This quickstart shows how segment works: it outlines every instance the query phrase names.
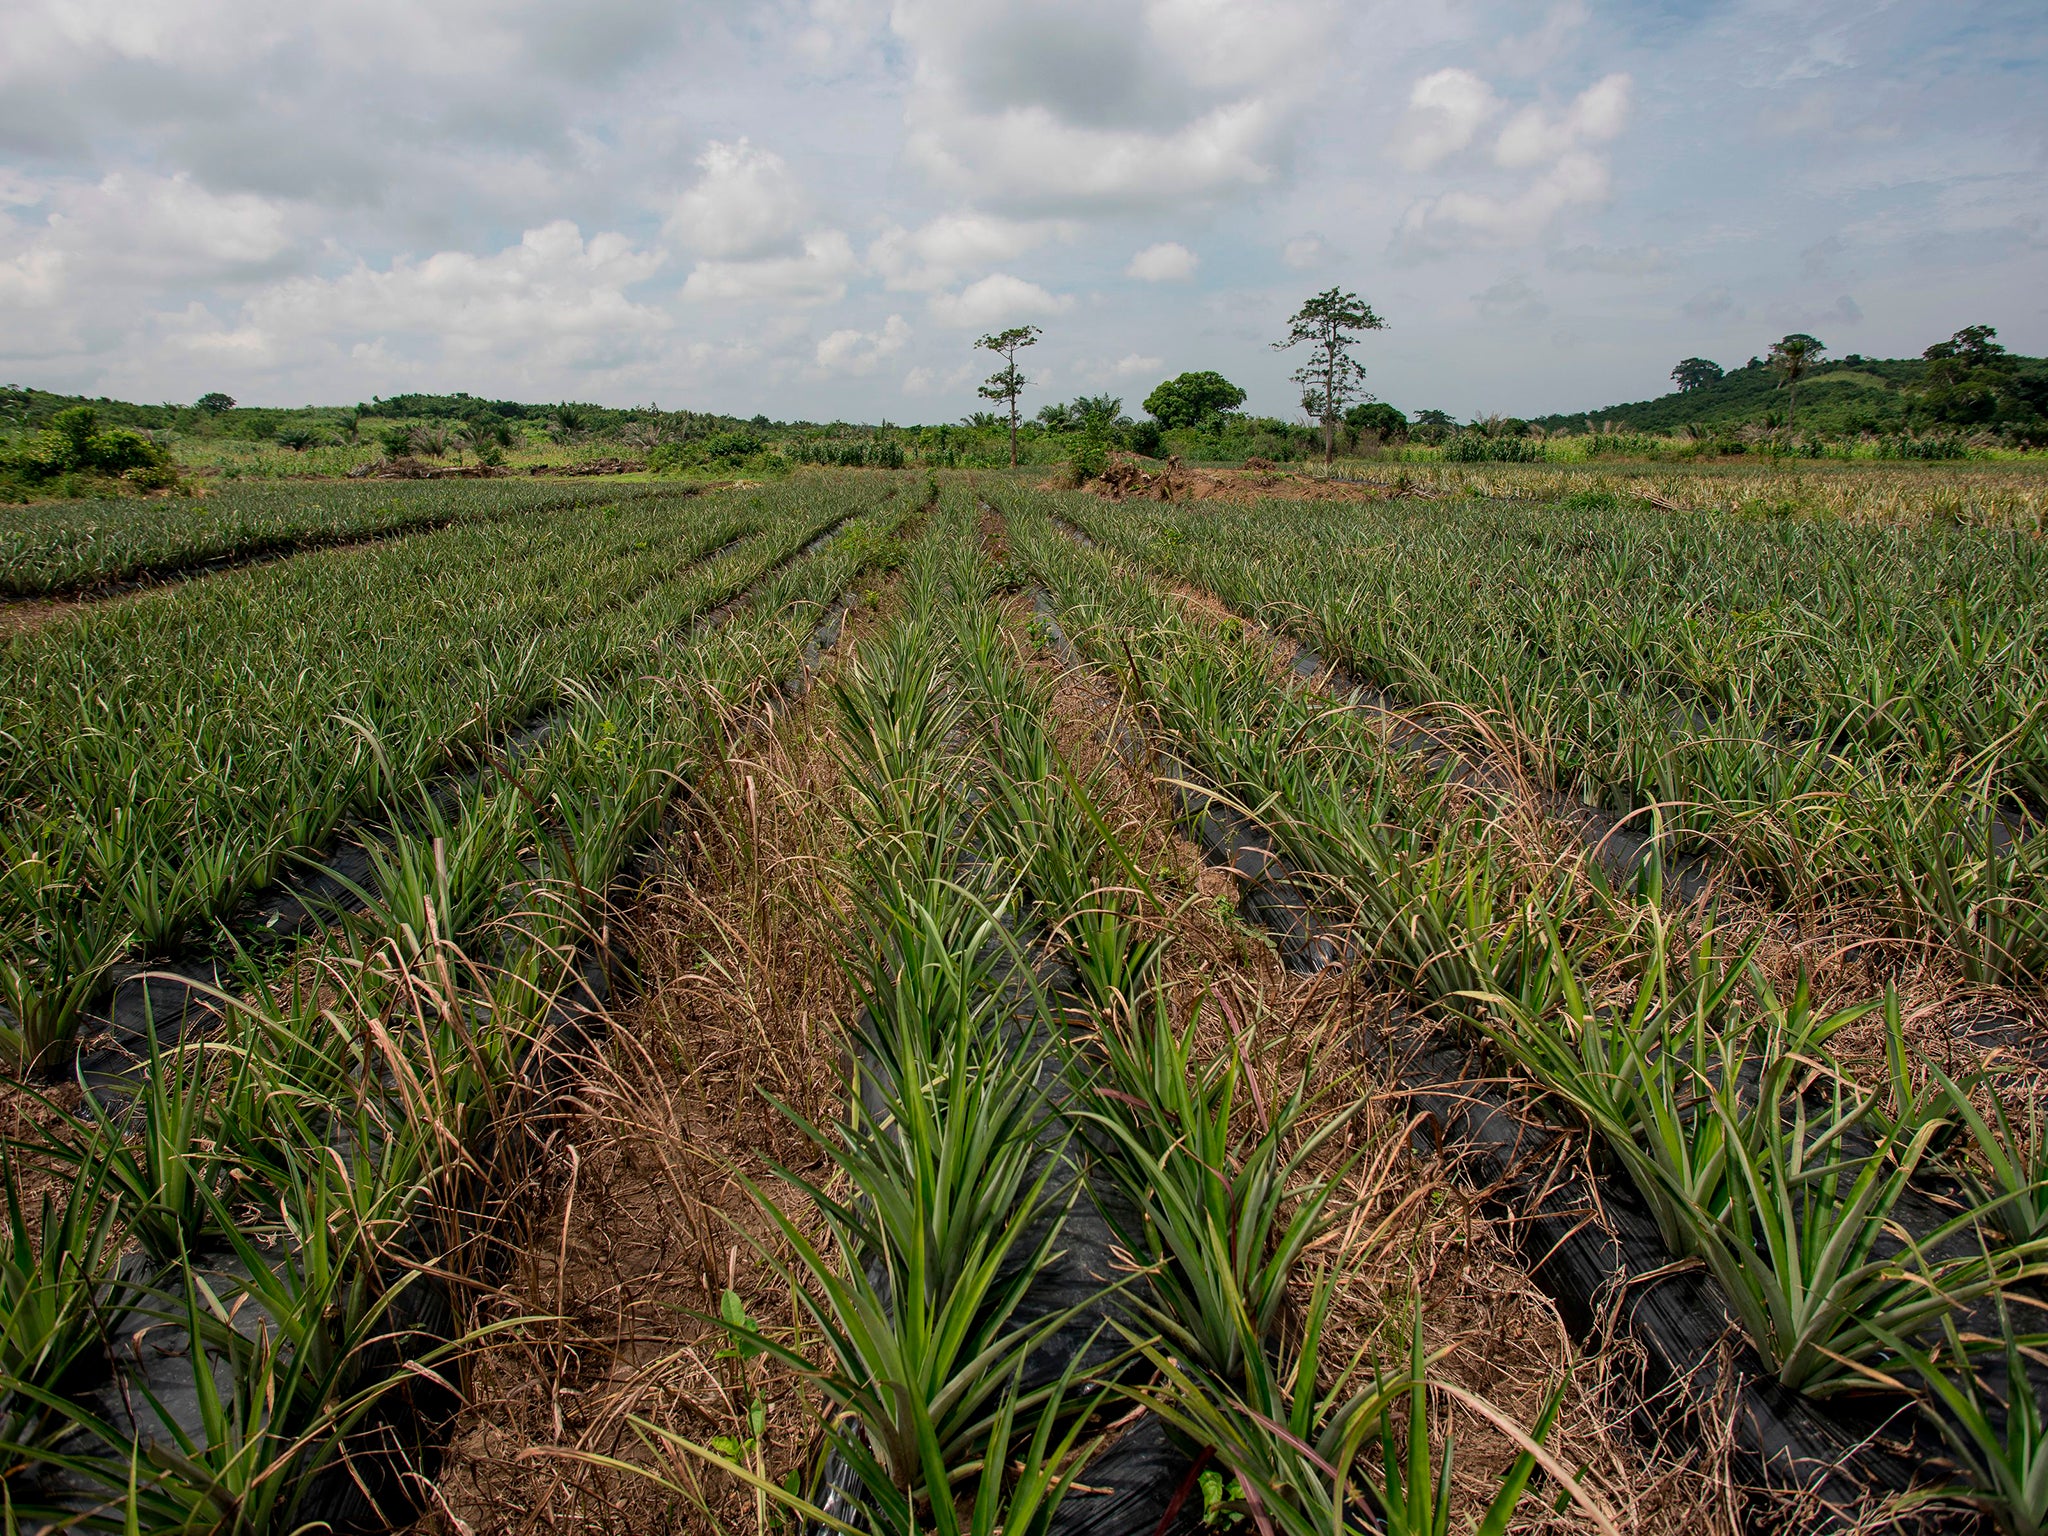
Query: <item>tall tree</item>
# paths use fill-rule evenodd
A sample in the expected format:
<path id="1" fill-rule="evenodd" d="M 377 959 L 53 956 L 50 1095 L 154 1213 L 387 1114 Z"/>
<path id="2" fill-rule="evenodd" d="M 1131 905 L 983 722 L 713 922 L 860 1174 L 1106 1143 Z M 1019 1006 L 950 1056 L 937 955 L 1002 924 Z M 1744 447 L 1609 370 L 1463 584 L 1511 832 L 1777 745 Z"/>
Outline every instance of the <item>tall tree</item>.
<path id="1" fill-rule="evenodd" d="M 1995 328 L 1987 325 L 1972 325 L 1959 330 L 1948 341 L 1936 343 L 1925 350 L 1922 357 L 1931 362 L 1959 362 L 1966 367 L 2002 366 L 2009 357 L 2007 349 L 1995 340 L 1997 333 Z"/>
<path id="2" fill-rule="evenodd" d="M 1006 365 L 981 385 L 978 392 L 982 398 L 1005 402 L 1008 408 L 1011 468 L 1017 464 L 1018 399 L 1027 383 L 1017 364 L 1016 357 L 1019 350 L 1033 346 L 1042 332 L 1035 325 L 1024 325 L 981 337 L 975 346 L 1002 356 Z"/>
<path id="3" fill-rule="evenodd" d="M 1818 360 L 1826 348 L 1816 337 L 1803 333 L 1791 333 L 1770 346 L 1768 363 L 1780 373 L 1781 387 L 1788 390 L 1787 429 L 1796 428 L 1796 392 L 1798 383 Z"/>
<path id="4" fill-rule="evenodd" d="M 1313 358 L 1292 376 L 1304 391 L 1304 406 L 1320 417 L 1324 435 L 1326 464 L 1333 460 L 1336 428 L 1348 402 L 1365 397 L 1366 370 L 1350 353 L 1361 332 L 1385 329 L 1385 322 L 1355 294 L 1333 288 L 1307 300 L 1291 319 L 1288 337 L 1272 345 L 1278 351 L 1307 343 Z"/>
<path id="5" fill-rule="evenodd" d="M 1717 382 L 1724 377 L 1724 370 L 1716 362 L 1698 357 L 1689 357 L 1675 366 L 1670 376 L 1677 384 L 1681 392 L 1688 392 Z"/>

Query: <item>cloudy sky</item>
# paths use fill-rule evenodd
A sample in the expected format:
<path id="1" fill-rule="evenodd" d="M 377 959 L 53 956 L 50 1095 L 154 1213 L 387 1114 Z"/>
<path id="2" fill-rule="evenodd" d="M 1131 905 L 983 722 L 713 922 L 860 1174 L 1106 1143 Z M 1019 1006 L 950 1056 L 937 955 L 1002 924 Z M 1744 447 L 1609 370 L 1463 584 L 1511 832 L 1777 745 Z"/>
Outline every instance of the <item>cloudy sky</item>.
<path id="1" fill-rule="evenodd" d="M 1991 322 L 2014 349 L 2048 354 L 2048 5 L 2029 0 L 699 0 L 374 0 L 327 7 L 269 0 L 0 0 L 0 381 L 155 401 L 224 388 L 248 403 L 342 402 L 413 389 L 863 420 L 948 421 L 975 407 L 982 331 L 1031 321 L 1047 333 L 1029 360 L 1035 401 L 1109 389 L 1134 404 L 1169 372 L 1216 367 L 1250 389 L 1254 409 L 1293 414 L 1288 358 L 1267 347 L 1301 297 L 1333 284 L 1357 290 L 1389 323 L 1363 350 L 1376 394 L 1406 409 L 1533 414 L 1655 395 L 1681 356 L 1738 364 L 1789 329 L 1813 330 L 1835 351 L 1907 356 L 1966 323 Z"/>

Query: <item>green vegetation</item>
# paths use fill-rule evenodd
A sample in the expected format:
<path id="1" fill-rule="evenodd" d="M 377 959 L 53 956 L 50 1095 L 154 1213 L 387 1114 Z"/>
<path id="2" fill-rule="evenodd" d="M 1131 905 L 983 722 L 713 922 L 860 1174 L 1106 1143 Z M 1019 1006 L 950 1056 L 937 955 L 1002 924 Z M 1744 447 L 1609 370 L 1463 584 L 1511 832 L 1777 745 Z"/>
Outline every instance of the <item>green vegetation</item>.
<path id="1" fill-rule="evenodd" d="M 1729 853 L 1781 901 L 1859 896 L 1890 909 L 1901 933 L 1955 945 L 1985 977 L 2048 979 L 2048 844 L 2030 834 L 2048 811 L 2048 727 L 2038 541 L 1991 529 L 1885 529 L 1816 520 L 1701 519 L 1626 500 L 1585 497 L 1560 505 L 1392 502 L 1189 507 L 1076 499 L 1066 513 L 1094 536 L 1291 633 L 1364 683 L 1425 712 L 1438 740 L 1505 745 L 1519 768 L 1566 797 L 1663 830 L 1675 844 Z"/>
<path id="2" fill-rule="evenodd" d="M 0 757 L 8 873 L 0 908 L 0 978 L 16 1018 L 35 1027 L 18 1054 L 39 1059 L 63 1042 L 98 977 L 130 948 L 158 955 L 230 912 L 298 859 L 327 847 L 347 820 L 380 809 L 386 817 L 433 816 L 429 781 L 457 766 L 501 762 L 509 733 L 542 710 L 608 684 L 683 637 L 696 617 L 748 587 L 827 528 L 881 497 L 880 485 L 844 498 L 811 484 L 766 497 L 659 497 L 570 509 L 541 523 L 481 521 L 360 551 L 327 551 L 150 595 L 56 632 L 15 636 L 0 653 L 10 732 Z"/>
<path id="3" fill-rule="evenodd" d="M 1334 458 L 1337 426 L 1350 404 L 1364 392 L 1365 369 L 1352 354 L 1361 332 L 1385 329 L 1385 321 L 1355 295 L 1333 287 L 1307 300 L 1290 320 L 1288 335 L 1273 347 L 1282 350 L 1305 344 L 1311 357 L 1292 376 L 1301 389 L 1302 412 L 1320 423 L 1326 464 Z"/>
<path id="4" fill-rule="evenodd" d="M 1145 399 L 1142 408 L 1164 428 L 1201 428 L 1240 408 L 1247 397 L 1245 391 L 1212 370 L 1182 373 L 1160 384 Z"/>
<path id="5" fill-rule="evenodd" d="M 56 487 L 61 495 L 74 495 L 94 481 L 118 481 L 130 489 L 144 491 L 175 488 L 180 482 L 167 452 L 143 434 L 120 426 L 104 427 L 94 407 L 81 405 L 63 409 L 50 418 L 49 425 L 0 452 L 0 496 L 6 496 L 10 483 L 29 488 Z"/>
<path id="6" fill-rule="evenodd" d="M 303 486 L 251 482 L 220 489 L 205 496 L 140 502 L 101 499 L 0 508 L 0 594 L 18 597 L 49 596 L 171 574 L 220 561 L 235 561 L 461 523 L 541 514 L 604 502 L 625 502 L 656 491 L 648 486 L 538 484 L 490 486 L 471 481 L 333 485 L 309 493 Z"/>
<path id="7" fill-rule="evenodd" d="M 338 1487 L 404 1525 L 467 1362 L 494 1338 L 489 1411 L 528 1400 L 600 1431 L 491 1429 L 494 1464 L 632 1481 L 676 1524 L 1043 1536 L 1132 1413 L 1167 1426 L 1181 1507 L 1238 1536 L 1627 1528 L 1640 1452 L 1582 1453 L 1616 1380 L 1588 1387 L 1601 1336 L 1538 1354 L 1498 1294 L 1516 1252 L 1463 1179 L 1462 1123 L 1430 1108 L 1452 1078 L 1567 1136 L 1574 1222 L 1626 1202 L 1739 1332 L 1773 1398 L 1825 1417 L 1850 1393 L 1921 1413 L 1955 1453 L 1952 1483 L 1909 1498 L 1972 1501 L 2008 1532 L 2039 1532 L 2042 1419 L 2018 1312 L 2048 1271 L 2048 1121 L 2032 1079 L 1948 1028 L 1951 1017 L 2035 1013 L 2048 978 L 2041 488 L 2020 470 L 1723 465 L 1658 472 L 1482 461 L 1405 465 L 1345 500 L 1123 501 L 1036 488 L 1042 475 L 898 473 L 869 455 L 920 438 L 857 436 L 860 464 L 742 484 L 312 486 L 147 504 L 121 546 L 61 505 L 22 512 L 16 591 L 267 549 L 299 552 L 88 610 L 0 644 L 0 1034 L 14 1119 L 0 1247 L 0 1480 L 11 1521 L 132 1535 L 291 1532 L 330 1518 Z M 121 1036 L 125 1074 L 55 1091 L 118 965 L 202 952 L 233 958 L 209 1033 Z M 576 1220 L 608 1226 L 599 1285 L 645 1266 L 660 1292 L 616 1357 L 587 1369 L 548 1330 L 578 1322 Z M 247 903 L 346 838 L 361 844 L 321 922 L 261 934 Z M 651 451 L 669 475 L 789 460 L 774 429 L 737 426 Z M 818 692 L 763 708 L 839 601 L 882 572 Z M 1133 431 L 1116 397 L 1087 396 L 1017 431 L 1093 453 Z M 738 1042 L 693 1040 L 687 987 L 731 1007 Z M 662 1102 L 630 1085 L 698 1051 L 710 1067 Z M 620 877 L 652 841 L 672 866 L 656 899 Z M 598 974 L 646 988 L 607 1040 Z M 1294 640 L 1347 669 L 1353 693 L 1287 664 Z M 581 1162 L 595 1122 L 631 1128 L 631 1155 Z M 1369 406 L 1344 426 L 1389 443 L 1407 419 Z M 1465 1372 L 1519 1371 L 1512 1414 Z M 172 513 L 220 519 L 180 542 Z M 1627 860 L 1593 845 L 1637 828 Z"/>
<path id="8" fill-rule="evenodd" d="M 1316 359 L 1301 371 L 1303 421 L 1242 415 L 1245 392 L 1213 370 L 1190 371 L 1156 385 L 1133 420 L 1115 396 L 1081 396 L 1023 416 L 1017 351 L 1039 335 L 1030 325 L 983 338 L 1005 361 L 981 393 L 1003 409 L 936 425 L 776 422 L 685 410 L 489 400 L 464 394 L 405 394 L 344 407 L 249 408 L 216 391 L 191 406 L 149 406 L 0 387 L 0 502 L 187 492 L 212 482 L 369 474 L 398 459 L 405 473 L 560 473 L 592 468 L 673 476 L 770 478 L 795 466 L 977 468 L 1090 464 L 1116 450 L 1194 463 L 1301 462 L 1317 451 L 1407 462 L 1515 463 L 1722 458 L 1951 460 L 2020 454 L 2048 442 L 2048 361 L 2009 354 L 1989 325 L 1968 326 L 1913 360 L 1827 359 L 1817 339 L 1796 333 L 1736 370 L 1696 356 L 1673 368 L 1674 394 L 1601 410 L 1456 422 L 1443 411 L 1406 412 L 1362 397 L 1363 373 L 1349 351 L 1360 334 L 1385 322 L 1357 297 L 1334 289 L 1307 302 L 1282 346 L 1309 345 Z"/>
<path id="9" fill-rule="evenodd" d="M 376 902 L 281 973 L 241 975 L 220 1029 L 204 1043 L 152 1044 L 137 1076 L 74 1116 L 46 1101 L 42 1139 L 9 1147 L 6 1169 L 12 1237 L 0 1274 L 10 1304 L 0 1369 L 0 1464 L 11 1522 L 113 1532 L 297 1531 L 363 1499 L 375 1524 L 402 1523 L 414 1506 L 404 1469 L 420 1464 L 453 1355 L 505 1326 L 464 1324 L 463 1287 L 490 1275 L 490 1244 L 517 1224 L 505 1203 L 539 1167 L 526 1127 L 544 1100 L 564 1038 L 589 1016 L 568 1000 L 626 855 L 652 831 L 703 755 L 723 751 L 723 721 L 796 661 L 824 606 L 885 553 L 899 514 L 881 510 L 761 584 L 722 629 L 671 647 L 662 670 L 587 680 L 546 744 L 492 783 L 470 790 L 442 833 L 393 828 L 382 845 L 388 867 L 422 870 L 418 887 L 382 880 Z M 22 1215 L 19 1171 L 72 1170 L 64 1200 L 48 1201 L 33 1233 Z M 574 571 L 593 528 L 573 517 L 554 558 Z M 816 508 L 768 508 L 764 523 L 816 525 Z M 163 1363 L 148 1370 L 124 1341 L 146 1328 Z"/>
<path id="10" fill-rule="evenodd" d="M 1725 435 L 1728 446 L 1742 442 L 1738 430 L 1798 427 L 1824 438 L 1890 439 L 1895 455 L 1915 458 L 1933 450 L 1915 447 L 1923 440 L 1950 441 L 1958 434 L 1985 433 L 2016 444 L 2037 446 L 2048 439 L 2048 360 L 2018 357 L 1997 344 L 1991 326 L 1971 326 L 1929 347 L 1919 360 L 1881 360 L 1850 354 L 1834 361 L 1820 361 L 1817 347 L 1796 346 L 1800 364 L 1796 395 L 1780 366 L 1759 357 L 1726 372 L 1708 359 L 1688 359 L 1672 372 L 1679 391 L 1657 399 L 1531 419 L 1550 434 L 1604 431 L 1672 435 L 1691 431 Z M 1813 338 L 1800 336 L 1785 341 L 1811 343 Z"/>
<path id="11" fill-rule="evenodd" d="M 985 381 L 977 390 L 980 397 L 1005 404 L 1008 413 L 1010 463 L 1013 468 L 1018 463 L 1017 446 L 1020 396 L 1027 383 L 1017 363 L 1017 351 L 1033 346 L 1041 333 L 1037 326 L 1026 325 L 983 336 L 975 345 L 1003 358 L 1005 366 Z"/>
<path id="12" fill-rule="evenodd" d="M 1674 1255 L 1700 1254 L 1765 1363 L 1785 1384 L 1813 1394 L 1866 1386 L 1878 1362 L 1903 1362 L 1894 1342 L 1956 1315 L 1976 1296 L 2015 1287 L 2038 1269 L 2039 1248 L 1998 1215 L 2010 1200 L 2034 1197 L 2038 1160 L 2017 1180 L 1980 1181 L 1966 1146 L 1951 1151 L 1979 1199 L 1898 1247 L 1901 1201 L 1954 1126 L 1952 1090 L 1915 1088 L 1934 1069 L 1905 1042 L 1896 993 L 1821 1011 L 1804 977 L 1783 997 L 1753 959 L 1763 934 L 1737 938 L 1710 909 L 1675 918 L 1661 914 L 1662 865 L 1644 865 L 1632 889 L 1515 823 L 1513 780 L 1477 794 L 1437 743 L 1402 741 L 1366 710 L 1335 710 L 1303 685 L 1278 683 L 1262 645 L 1190 619 L 1139 571 L 1061 534 L 1052 518 L 1076 519 L 1081 499 L 1010 498 L 1012 538 L 1058 596 L 1062 618 L 1086 655 L 1132 680 L 1161 748 L 1221 801 L 1255 813 L 1321 902 L 1347 923 L 1357 963 L 1488 1043 L 1568 1117 L 1588 1123 L 1658 1218 Z M 1836 1043 L 1854 1023 L 1881 1008 L 1886 1049 L 1877 1079 L 1863 1087 Z M 1619 967 L 1635 976 L 1632 1006 L 1593 984 Z M 1974 1115 L 1979 1135 L 2006 1147 L 2012 1138 Z M 1676 944 L 1682 924 L 1697 924 L 1690 950 Z M 1161 1353 L 1191 1361 L 1196 1352 L 1170 1343 Z"/>

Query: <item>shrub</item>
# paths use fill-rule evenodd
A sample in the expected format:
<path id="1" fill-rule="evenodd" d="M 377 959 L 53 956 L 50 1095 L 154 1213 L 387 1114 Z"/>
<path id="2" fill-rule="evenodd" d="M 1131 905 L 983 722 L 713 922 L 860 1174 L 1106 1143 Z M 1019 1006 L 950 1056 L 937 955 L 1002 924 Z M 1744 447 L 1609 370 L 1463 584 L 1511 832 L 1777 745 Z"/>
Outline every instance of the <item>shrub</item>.
<path id="1" fill-rule="evenodd" d="M 696 445 L 702 464 L 721 466 L 737 466 L 761 453 L 765 447 L 764 441 L 751 431 L 736 430 L 711 434 Z"/>
<path id="2" fill-rule="evenodd" d="M 1884 439 L 1878 447 L 1877 457 L 1889 459 L 1927 461 L 1961 460 L 1967 457 L 1967 448 L 1962 438 L 1952 435 L 1932 435 L 1916 437 L 1900 435 Z"/>
<path id="3" fill-rule="evenodd" d="M 1368 402 L 1353 406 L 1345 414 L 1343 419 L 1347 427 L 1360 434 L 1369 433 L 1389 442 L 1404 440 L 1409 434 L 1409 419 L 1398 409 L 1383 402 Z"/>
<path id="4" fill-rule="evenodd" d="M 1512 436 L 1489 437 L 1471 433 L 1462 433 L 1449 440 L 1444 449 L 1444 460 L 1451 462 L 1500 462 L 1521 463 L 1544 462 L 1547 457 L 1541 443 L 1534 440 Z"/>
<path id="5" fill-rule="evenodd" d="M 59 412 L 49 428 L 34 435 L 0 462 L 0 469 L 13 478 L 36 484 L 71 474 L 123 477 L 139 472 L 170 472 L 170 480 L 175 481 L 167 452 L 142 434 L 125 428 L 100 429 L 97 411 L 86 405 Z"/>
<path id="6" fill-rule="evenodd" d="M 679 473 L 694 469 L 732 470 L 746 467 L 766 451 L 767 444 L 751 430 L 734 430 L 714 433 L 692 441 L 659 445 L 648 456 L 648 468 L 655 473 Z M 902 454 L 899 447 L 896 451 L 899 466 Z"/>
<path id="7" fill-rule="evenodd" d="M 1162 383 L 1147 396 L 1142 408 L 1162 426 L 1169 428 L 1188 428 L 1213 423 L 1244 404 L 1246 392 L 1214 371 L 1186 372 Z"/>
<path id="8" fill-rule="evenodd" d="M 124 483 L 139 491 L 170 491 L 191 494 L 192 490 L 178 474 L 176 466 L 167 460 L 161 463 L 136 467 L 125 472 L 121 477 Z"/>
<path id="9" fill-rule="evenodd" d="M 1145 420 L 1132 425 L 1125 434 L 1126 442 L 1130 450 L 1148 458 L 1159 458 L 1164 441 L 1162 429 L 1157 421 Z"/>

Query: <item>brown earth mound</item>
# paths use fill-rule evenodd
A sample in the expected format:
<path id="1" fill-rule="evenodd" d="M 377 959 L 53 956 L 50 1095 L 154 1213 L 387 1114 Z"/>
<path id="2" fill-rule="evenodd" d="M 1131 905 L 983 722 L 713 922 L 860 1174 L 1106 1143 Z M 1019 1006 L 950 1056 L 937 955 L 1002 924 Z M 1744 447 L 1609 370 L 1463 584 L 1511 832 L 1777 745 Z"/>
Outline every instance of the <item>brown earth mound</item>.
<path id="1" fill-rule="evenodd" d="M 543 465 L 531 467 L 528 472 L 532 475 L 585 476 L 620 474 L 642 472 L 647 468 L 645 461 L 606 457 L 580 463 L 556 467 Z"/>
<path id="2" fill-rule="evenodd" d="M 431 465 L 409 456 L 358 465 L 348 471 L 348 478 L 384 480 L 417 480 L 447 478 L 496 478 L 506 476 L 511 472 L 502 468 L 483 465 L 461 466 Z"/>
<path id="3" fill-rule="evenodd" d="M 1157 470 L 1149 470 L 1134 455 L 1114 455 L 1102 474 L 1088 481 L 1087 488 L 1111 500 L 1145 499 L 1163 501 L 1252 500 L 1347 501 L 1388 499 L 1402 495 L 1427 495 L 1423 490 L 1399 484 L 1366 483 L 1326 479 L 1279 469 L 1268 460 L 1250 459 L 1241 470 L 1185 468 L 1174 458 Z"/>

